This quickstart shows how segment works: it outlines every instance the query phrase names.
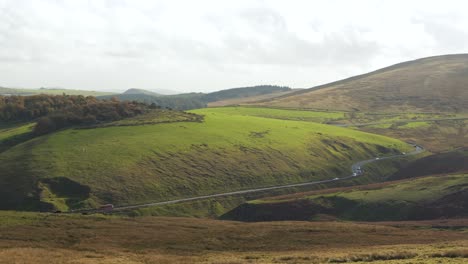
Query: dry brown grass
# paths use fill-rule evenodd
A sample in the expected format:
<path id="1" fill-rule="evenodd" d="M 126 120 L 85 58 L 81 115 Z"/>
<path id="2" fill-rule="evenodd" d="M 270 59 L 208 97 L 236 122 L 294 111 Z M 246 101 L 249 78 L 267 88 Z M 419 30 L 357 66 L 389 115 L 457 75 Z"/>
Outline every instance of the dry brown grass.
<path id="1" fill-rule="evenodd" d="M 428 127 L 418 127 L 409 129 L 389 128 L 360 127 L 359 129 L 366 132 L 384 135 L 390 137 L 399 139 L 408 142 L 416 142 L 423 146 L 428 150 L 432 152 L 441 152 L 463 147 L 468 147 L 468 120 L 448 120 L 444 121 L 432 122 Z"/>
<path id="2" fill-rule="evenodd" d="M 452 251 L 462 252 L 468 248 L 468 233 L 455 229 L 431 229 L 428 225 L 437 223 L 429 221 L 419 227 L 418 222 L 407 222 L 399 226 L 388 223 L 377 224 L 342 222 L 280 222 L 244 223 L 203 219 L 154 217 L 134 218 L 59 215 L 41 214 L 22 214 L 19 218 L 27 221 L 4 225 L 0 220 L 0 263 L 197 263 L 322 263 L 334 259 L 358 260 L 359 258 L 376 260 L 386 257 L 403 260 L 407 259 L 430 258 L 434 254 Z M 468 221 L 454 220 L 453 225 L 466 225 Z M 1 213 L 5 219 L 5 214 L 13 215 L 16 213 Z M 403 253 L 407 257 L 398 259 Z M 453 259 L 440 256 L 440 259 Z"/>
<path id="3" fill-rule="evenodd" d="M 236 105 L 252 103 L 264 100 L 272 99 L 273 98 L 286 95 L 295 91 L 297 90 L 291 90 L 293 91 L 278 92 L 262 95 L 253 96 L 241 98 L 227 99 L 208 103 L 208 107 L 216 107 L 232 105 Z"/>
<path id="4" fill-rule="evenodd" d="M 325 85 L 317 89 L 306 90 L 270 100 L 262 105 L 291 107 L 325 109 L 395 112 L 423 112 L 427 111 L 462 112 L 468 111 L 468 106 L 466 102 L 468 98 L 468 91 L 466 87 L 468 83 L 467 73 L 468 65 L 468 54 L 439 56 L 404 63 L 359 76 Z"/>

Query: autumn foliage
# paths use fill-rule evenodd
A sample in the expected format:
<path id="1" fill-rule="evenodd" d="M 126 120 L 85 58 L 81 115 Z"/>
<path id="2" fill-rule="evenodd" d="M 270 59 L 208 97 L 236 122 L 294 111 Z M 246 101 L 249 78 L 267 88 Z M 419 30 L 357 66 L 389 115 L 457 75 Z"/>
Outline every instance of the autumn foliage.
<path id="1" fill-rule="evenodd" d="M 40 134 L 45 134 L 56 130 L 62 128 L 75 125 L 92 124 L 118 120 L 142 114 L 155 107 L 143 103 L 132 101 L 119 101 L 114 98 L 107 100 L 100 100 L 90 96 L 86 97 L 78 95 L 36 95 L 32 96 L 0 96 L 0 121 L 10 122 L 19 121 L 29 121 L 38 120 L 33 133 Z"/>

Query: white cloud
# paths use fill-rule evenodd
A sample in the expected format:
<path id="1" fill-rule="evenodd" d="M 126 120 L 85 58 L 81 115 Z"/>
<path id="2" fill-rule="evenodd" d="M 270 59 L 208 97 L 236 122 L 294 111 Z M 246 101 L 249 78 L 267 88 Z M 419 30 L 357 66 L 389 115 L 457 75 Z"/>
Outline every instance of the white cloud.
<path id="1" fill-rule="evenodd" d="M 466 15 L 467 5 L 462 1 L 346 1 L 342 0 L 324 1 L 191 1 L 95 0 L 91 1 L 69 0 L 0 0 L 0 85 L 20 87 L 58 86 L 71 88 L 123 90 L 130 87 L 176 89 L 184 91 L 207 91 L 239 86 L 265 83 L 307 87 L 365 72 L 405 60 L 440 54 L 466 52 L 468 48 L 468 20 Z"/>

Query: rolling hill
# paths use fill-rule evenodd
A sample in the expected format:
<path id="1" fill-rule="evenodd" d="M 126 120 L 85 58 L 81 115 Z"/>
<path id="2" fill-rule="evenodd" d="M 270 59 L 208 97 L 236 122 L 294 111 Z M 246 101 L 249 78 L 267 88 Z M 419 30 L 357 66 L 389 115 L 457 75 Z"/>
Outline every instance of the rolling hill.
<path id="1" fill-rule="evenodd" d="M 389 177 L 390 180 L 396 180 L 414 177 L 426 176 L 430 175 L 439 174 L 455 174 L 468 173 L 468 147 L 459 149 L 427 156 L 412 162 L 402 168 L 398 172 L 394 174 Z"/>
<path id="2" fill-rule="evenodd" d="M 459 54 L 431 57 L 425 58 L 398 64 L 372 72 L 304 90 L 254 104 L 273 106 L 321 109 L 327 109 L 353 111 L 406 112 L 468 112 L 468 54 Z"/>
<path id="3" fill-rule="evenodd" d="M 198 115 L 204 115 L 204 121 L 184 121 L 154 124 L 146 123 L 142 120 L 130 124 L 82 129 L 66 129 L 58 132 L 28 140 L 0 152 L 0 208 L 31 210 L 43 209 L 47 210 L 92 207 L 102 203 L 112 203 L 121 205 L 163 200 L 251 188 L 329 178 L 348 172 L 350 164 L 354 161 L 364 159 L 382 152 L 399 152 L 407 150 L 411 147 L 398 140 L 348 129 L 308 122 L 288 120 L 224 112 L 223 108 L 209 108 L 192 111 Z M 20 128 L 12 127 L 0 131 L 7 134 L 6 139 L 24 134 L 30 125 L 26 124 Z M 288 115 L 297 115 L 296 110 Z"/>
<path id="4" fill-rule="evenodd" d="M 235 88 L 227 89 L 209 93 L 205 94 L 203 100 L 206 102 L 214 102 L 228 99 L 243 98 L 265 95 L 274 93 L 283 92 L 287 92 L 292 90 L 291 88 L 282 86 L 266 85 L 260 85 L 258 86 L 247 87 Z"/>
<path id="5" fill-rule="evenodd" d="M 180 110 L 185 110 L 203 108 L 210 104 L 215 105 L 223 105 L 232 103 L 247 102 L 254 101 L 259 99 L 270 98 L 282 95 L 292 91 L 292 89 L 288 87 L 269 85 L 261 85 L 257 86 L 236 88 L 227 89 L 209 93 L 190 93 L 171 95 L 162 95 L 140 89 L 130 89 L 122 94 L 117 94 L 98 97 L 104 99 L 115 97 L 121 100 L 125 100 L 129 101 L 134 100 L 144 102 L 149 104 L 153 103 L 163 108 L 170 108 Z"/>
<path id="6" fill-rule="evenodd" d="M 142 89 L 135 88 L 131 88 L 122 93 L 123 94 L 137 94 L 146 95 L 157 96 L 161 96 L 163 95 L 155 92 L 154 92 Z"/>
<path id="7" fill-rule="evenodd" d="M 100 99 L 110 99 L 114 97 L 122 101 L 137 101 L 150 104 L 154 103 L 162 108 L 168 108 L 180 110 L 185 110 L 203 108 L 209 105 L 216 106 L 236 104 L 272 98 L 293 92 L 292 88 L 272 85 L 257 85 L 259 86 L 246 87 L 227 89 L 209 93 L 188 93 L 167 95 L 147 90 L 135 88 L 131 88 L 122 93 L 103 92 L 97 91 L 77 90 L 73 90 L 58 88 L 48 88 L 32 89 L 8 88 L 0 87 L 0 95 L 17 95 L 24 96 L 41 94 L 54 95 L 63 95 L 61 94 L 73 95 L 94 96 Z"/>
<path id="8" fill-rule="evenodd" d="M 256 95 L 246 97 L 242 97 L 225 99 L 207 103 L 208 107 L 216 107 L 225 106 L 242 105 L 252 103 L 260 101 L 268 100 L 277 97 L 282 96 L 296 91 L 300 89 L 290 89 L 292 90 L 283 91 L 279 91 L 266 94 Z"/>
<path id="9" fill-rule="evenodd" d="M 453 175 L 440 175 L 406 180 L 353 187 L 349 187 L 302 193 L 269 198 L 248 202 L 225 214 L 222 218 L 235 220 L 250 221 L 295 220 L 332 219 L 339 219 L 359 221 L 386 221 L 423 220 L 441 218 L 466 217 L 468 213 L 468 174 L 455 174 Z"/>

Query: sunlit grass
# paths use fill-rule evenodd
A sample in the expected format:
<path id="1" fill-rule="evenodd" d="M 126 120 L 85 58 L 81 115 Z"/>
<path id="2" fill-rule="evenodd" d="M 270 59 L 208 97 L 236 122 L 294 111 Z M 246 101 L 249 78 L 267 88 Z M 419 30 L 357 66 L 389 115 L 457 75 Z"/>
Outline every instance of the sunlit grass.
<path id="1" fill-rule="evenodd" d="M 91 188 L 90 202 L 111 202 L 119 204 L 139 203 L 237 190 L 329 178 L 344 173 L 355 160 L 364 159 L 377 154 L 382 148 L 399 152 L 411 150 L 410 146 L 399 140 L 349 129 L 315 123 L 253 116 L 233 113 L 224 113 L 228 108 L 215 108 L 191 111 L 204 116 L 204 122 L 182 122 L 124 126 L 103 127 L 90 129 L 69 129 L 27 141 L 0 154 L 0 179 L 14 176 L 10 182 L 24 181 L 16 185 L 33 188 L 28 180 L 31 175 L 38 179 L 64 177 Z M 128 120 L 134 125 L 145 120 Z M 28 193 L 33 193 L 33 189 L 24 189 Z M 328 115 L 326 112 L 312 115 Z M 12 176 L 8 171 L 15 171 Z M 0 184 L 7 188 L 4 182 Z"/>

